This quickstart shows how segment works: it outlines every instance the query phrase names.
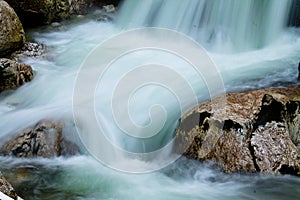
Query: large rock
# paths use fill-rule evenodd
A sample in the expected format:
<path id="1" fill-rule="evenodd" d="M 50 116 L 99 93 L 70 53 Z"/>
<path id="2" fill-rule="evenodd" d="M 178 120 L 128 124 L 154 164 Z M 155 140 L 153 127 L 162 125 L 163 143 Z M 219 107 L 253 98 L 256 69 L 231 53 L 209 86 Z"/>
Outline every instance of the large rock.
<path id="1" fill-rule="evenodd" d="M 10 197 L 13 199 L 17 200 L 18 198 L 18 196 L 15 191 L 11 184 L 10 184 L 2 174 L 0 171 L 0 192 L 1 192 Z"/>
<path id="2" fill-rule="evenodd" d="M 102 6 L 110 4 L 114 4 L 116 6 L 120 0 L 25 0 L 21 1 L 17 0 L 7 0 L 8 3 L 14 8 L 21 20 L 24 25 L 29 26 L 34 26 L 44 24 L 49 24 L 54 21 L 58 21 L 69 18 L 72 14 L 81 15 L 87 14 L 89 8 L 93 6 Z"/>
<path id="3" fill-rule="evenodd" d="M 183 116 L 177 130 L 177 147 L 176 151 L 181 151 L 185 150 L 185 155 L 192 158 L 202 161 L 215 160 L 227 173 L 236 172 L 258 172 L 267 173 L 300 175 L 300 153 L 298 148 L 300 144 L 300 86 L 287 88 L 262 90 L 235 94 L 230 94 L 226 95 L 226 105 L 223 109 L 224 113 L 219 110 L 212 110 L 212 105 L 216 105 L 220 103 L 221 99 L 219 98 L 199 106 Z M 182 144 L 191 144 L 186 150 Z"/>
<path id="4" fill-rule="evenodd" d="M 17 0 L 7 0 L 7 1 L 15 10 L 23 23 L 28 26 L 31 26 L 43 24 L 49 24 L 54 20 L 60 20 L 69 17 L 69 8 L 70 10 L 69 0 L 25 0 L 21 1 Z"/>
<path id="5" fill-rule="evenodd" d="M 40 157 L 49 158 L 59 156 L 64 156 L 73 155 L 79 152 L 78 146 L 74 143 L 68 140 L 63 136 L 62 131 L 62 125 L 59 123 L 55 123 L 48 121 L 40 121 L 36 126 L 27 129 L 23 131 L 15 136 L 10 140 L 4 143 L 0 150 L 4 156 L 13 156 L 21 158 L 29 158 Z"/>
<path id="6" fill-rule="evenodd" d="M 0 1 L 0 52 L 0 56 L 5 56 L 9 54 L 15 50 L 21 47 L 25 41 L 25 34 L 21 23 L 18 17 L 14 11 L 5 1 L 1 0 Z"/>
<path id="7" fill-rule="evenodd" d="M 0 92 L 4 91 L 5 90 L 17 88 L 27 82 L 31 81 L 33 78 L 33 73 L 32 68 L 28 65 L 16 62 L 17 61 L 10 60 L 5 58 L 1 58 L 3 59 L 0 59 Z"/>

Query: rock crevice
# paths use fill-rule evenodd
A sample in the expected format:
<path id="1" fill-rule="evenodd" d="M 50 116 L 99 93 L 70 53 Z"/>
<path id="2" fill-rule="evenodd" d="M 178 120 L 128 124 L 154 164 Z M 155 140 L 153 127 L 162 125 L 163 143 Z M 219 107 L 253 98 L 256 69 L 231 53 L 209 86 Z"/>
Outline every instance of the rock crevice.
<path id="1" fill-rule="evenodd" d="M 185 155 L 200 161 L 215 160 L 225 172 L 251 172 L 272 173 L 276 174 L 285 173 L 289 173 L 295 175 L 300 175 L 300 154 L 298 149 L 300 133 L 299 129 L 300 121 L 300 86 L 286 88 L 262 90 L 226 95 L 226 114 L 215 116 L 211 106 L 217 104 L 220 99 L 216 99 L 201 105 L 183 116 L 177 130 L 178 143 L 191 144 L 185 151 Z M 205 116 L 205 120 L 200 120 L 201 116 Z M 176 146 L 180 149 L 180 144 Z"/>

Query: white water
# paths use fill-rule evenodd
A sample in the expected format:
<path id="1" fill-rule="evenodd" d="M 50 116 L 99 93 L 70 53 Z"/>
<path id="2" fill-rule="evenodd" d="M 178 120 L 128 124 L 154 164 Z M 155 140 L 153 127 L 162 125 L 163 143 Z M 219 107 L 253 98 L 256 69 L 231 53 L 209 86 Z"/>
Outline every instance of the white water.
<path id="1" fill-rule="evenodd" d="M 63 159 L 27 161 L 5 158 L 0 158 L 1 168 L 7 171 L 20 168 L 34 168 L 27 173 L 28 177 L 19 177 L 15 182 L 21 184 L 17 187 L 30 199 L 163 199 L 283 199 L 296 199 L 299 195 L 299 180 L 289 177 L 267 177 L 240 175 L 225 175 L 208 165 L 204 165 L 185 159 L 176 163 L 162 171 L 145 175 L 127 175 L 105 168 L 88 156 L 82 156 L 69 159 Z M 34 39 L 45 44 L 49 47 L 49 51 L 43 58 L 33 59 L 25 59 L 24 62 L 31 64 L 37 74 L 33 81 L 14 91 L 10 91 L 0 94 L 0 136 L 4 138 L 42 119 L 47 118 L 72 120 L 72 95 L 75 78 L 81 63 L 91 50 L 100 42 L 120 32 L 120 29 L 111 23 L 96 22 L 93 17 L 80 20 L 74 20 L 64 26 L 60 29 L 44 28 L 33 30 L 29 33 Z M 300 38 L 298 29 L 286 28 L 276 33 L 272 41 L 264 42 L 263 48 L 248 51 L 244 50 L 256 48 L 256 44 L 252 46 L 243 45 L 229 49 L 230 54 L 221 48 L 216 48 L 219 44 L 204 44 L 212 47 L 209 53 L 213 58 L 224 80 L 227 91 L 236 91 L 273 86 L 280 86 L 296 83 L 297 75 L 297 64 L 300 59 Z M 148 122 L 148 113 L 141 108 L 149 108 L 157 98 L 170 111 L 176 112 L 170 122 L 176 121 L 179 116 L 176 116 L 177 103 L 170 94 L 161 99 L 161 89 L 152 89 L 136 97 L 136 103 L 143 103 L 133 107 L 134 119 L 141 124 Z M 171 64 L 177 63 L 198 91 L 202 89 L 202 81 L 185 71 L 184 67 L 179 60 L 175 60 Z M 156 53 L 147 53 L 143 59 L 145 63 L 155 58 L 161 59 Z M 115 126 L 106 120 L 105 126 L 113 135 L 117 135 Z M 133 54 L 128 60 L 128 65 L 141 61 Z M 198 95 L 200 101 L 208 98 L 206 92 L 200 91 Z M 233 45 L 228 45 L 225 38 L 223 46 L 227 49 Z M 105 94 L 101 96 L 106 100 Z"/>
<path id="2" fill-rule="evenodd" d="M 147 1 L 127 0 L 124 4 L 118 19 L 119 23 L 124 27 L 150 26 L 170 28 L 185 33 L 189 35 L 198 41 L 208 49 L 224 53 L 235 51 L 254 49 L 260 48 L 272 42 L 280 36 L 286 23 L 291 2 L 290 0 L 235 0 L 183 0 L 157 0 Z"/>

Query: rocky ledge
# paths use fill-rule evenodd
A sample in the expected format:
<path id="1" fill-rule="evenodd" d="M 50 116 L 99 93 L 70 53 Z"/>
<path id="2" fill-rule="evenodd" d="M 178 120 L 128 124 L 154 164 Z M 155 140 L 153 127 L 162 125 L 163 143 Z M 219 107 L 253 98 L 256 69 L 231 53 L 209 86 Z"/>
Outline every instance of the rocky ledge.
<path id="1" fill-rule="evenodd" d="M 0 58 L 0 92 L 4 91 L 5 90 L 14 89 L 22 85 L 27 82 L 31 81 L 33 79 L 34 75 L 31 66 L 27 65 L 28 64 L 19 63 L 15 61 L 4 58 Z"/>
<path id="2" fill-rule="evenodd" d="M 191 158 L 201 161 L 215 161 L 226 173 L 239 172 L 260 172 L 266 174 L 285 174 L 300 175 L 300 153 L 299 149 L 300 143 L 300 86 L 289 87 L 290 88 L 260 90 L 242 93 L 230 94 L 226 95 L 226 105 L 223 109 L 223 115 L 220 110 L 214 111 L 212 105 L 220 104 L 220 98 L 207 102 L 192 110 L 183 116 L 177 130 L 177 134 L 178 150 L 184 151 L 182 144 L 192 144 L 185 151 L 184 155 Z"/>
<path id="3" fill-rule="evenodd" d="M 18 198 L 18 196 L 15 191 L 11 184 L 10 184 L 2 174 L 0 171 L 0 192 L 1 192 L 9 197 L 11 197 L 13 199 L 17 200 Z M 0 199 L 2 199 L 1 197 Z"/>
<path id="4" fill-rule="evenodd" d="M 32 158 L 37 157 L 50 158 L 58 156 L 67 156 L 74 155 L 79 153 L 79 149 L 77 145 L 73 142 L 68 139 L 63 133 L 63 125 L 59 122 L 52 122 L 44 120 L 34 126 L 26 129 L 14 135 L 10 140 L 6 141 L 0 149 L 0 153 L 5 156 L 12 156 L 22 158 Z"/>

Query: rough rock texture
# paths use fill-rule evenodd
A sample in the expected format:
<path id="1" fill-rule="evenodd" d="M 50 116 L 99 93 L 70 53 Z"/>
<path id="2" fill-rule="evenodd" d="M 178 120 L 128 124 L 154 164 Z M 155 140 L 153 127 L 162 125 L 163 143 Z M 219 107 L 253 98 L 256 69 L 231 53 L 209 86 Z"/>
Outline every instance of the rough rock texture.
<path id="1" fill-rule="evenodd" d="M 215 160 L 227 173 L 236 172 L 258 172 L 267 173 L 300 175 L 300 153 L 298 148 L 300 144 L 300 86 L 296 86 L 288 88 L 261 90 L 236 94 L 230 94 L 226 95 L 226 104 L 225 108 L 218 110 L 212 110 L 212 105 L 216 105 L 220 103 L 220 98 L 203 104 L 183 116 L 177 130 L 177 149 L 174 151 L 183 151 L 186 146 L 181 144 L 191 144 L 185 151 L 185 155 L 200 161 Z"/>
<path id="2" fill-rule="evenodd" d="M 21 0 L 23 1 L 17 0 L 7 0 L 7 1 L 15 10 L 23 23 L 24 24 L 28 26 L 32 26 L 42 24 L 50 24 L 53 20 L 57 20 L 64 19 L 68 17 L 69 17 L 69 8 L 70 10 L 69 0 Z"/>
<path id="3" fill-rule="evenodd" d="M 5 56 L 9 54 L 15 50 L 21 47 L 25 41 L 25 34 L 21 23 L 18 17 L 14 11 L 5 1 L 1 0 L 0 1 L 0 52 L 0 56 Z"/>
<path id="4" fill-rule="evenodd" d="M 0 191 L 10 197 L 16 200 L 18 199 L 18 196 L 15 191 L 11 184 L 8 182 L 2 174 L 0 171 Z"/>
<path id="5" fill-rule="evenodd" d="M 13 60 L 18 61 L 22 60 L 23 58 L 30 57 L 39 57 L 43 55 L 46 51 L 47 49 L 45 45 L 40 43 L 36 43 L 26 42 L 22 47 L 22 48 L 18 50 L 11 54 L 10 58 Z"/>
<path id="6" fill-rule="evenodd" d="M 28 65 L 20 63 L 5 58 L 1 58 L 3 59 L 0 59 L 0 92 L 4 91 L 5 90 L 17 88 L 27 82 L 31 81 L 33 78 L 33 73 L 32 68 Z"/>
<path id="7" fill-rule="evenodd" d="M 63 137 L 62 132 L 62 125 L 59 123 L 55 123 L 48 121 L 40 121 L 34 128 L 29 128 L 18 134 L 12 139 L 4 143 L 0 150 L 4 156 L 13 156 L 23 158 L 27 158 L 40 157 L 49 158 L 59 156 L 64 156 L 73 155 L 79 152 L 79 149 L 77 145 L 67 140 Z"/>
<path id="8" fill-rule="evenodd" d="M 93 6 L 99 6 L 101 7 L 105 5 L 112 4 L 116 6 L 119 2 L 119 0 L 21 0 L 23 1 L 17 0 L 7 0 L 8 3 L 14 8 L 21 20 L 24 25 L 29 26 L 34 26 L 44 24 L 49 24 L 54 21 L 58 21 L 69 18 L 72 14 L 81 15 L 87 14 L 89 8 Z"/>
<path id="9" fill-rule="evenodd" d="M 74 14 L 81 15 L 87 14 L 88 10 L 88 8 L 92 6 L 94 2 L 94 0 L 72 0 L 70 6 L 70 14 Z"/>

